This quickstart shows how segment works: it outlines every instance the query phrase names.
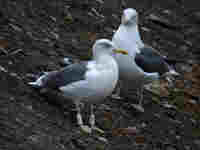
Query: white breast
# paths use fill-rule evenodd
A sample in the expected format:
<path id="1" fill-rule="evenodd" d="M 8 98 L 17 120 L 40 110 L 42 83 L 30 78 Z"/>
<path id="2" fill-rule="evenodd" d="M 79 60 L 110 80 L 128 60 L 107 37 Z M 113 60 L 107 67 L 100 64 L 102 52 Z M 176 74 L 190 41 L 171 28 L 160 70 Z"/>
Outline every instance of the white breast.
<path id="1" fill-rule="evenodd" d="M 118 67 L 116 61 L 110 55 L 109 58 L 106 58 L 104 57 L 107 62 L 103 64 L 97 64 L 87 72 L 86 76 L 88 81 L 89 86 L 93 89 L 94 89 L 98 92 L 99 98 L 105 97 L 111 94 L 115 87 L 117 83 L 118 79 Z M 89 64 L 89 68 L 90 67 L 95 64 Z"/>
<path id="2" fill-rule="evenodd" d="M 112 41 L 113 41 L 118 48 L 123 49 L 128 51 L 128 55 L 124 55 L 118 54 L 114 57 L 117 61 L 119 68 L 119 73 L 120 79 L 125 80 L 127 79 L 130 80 L 132 79 L 135 80 L 140 77 L 144 75 L 144 73 L 142 69 L 138 68 L 138 66 L 136 65 L 134 60 L 135 58 L 136 53 L 140 52 L 135 42 L 140 40 L 140 37 L 136 37 L 131 35 L 137 31 L 132 32 L 134 31 L 129 32 L 124 26 L 120 26 L 120 27 L 113 37 Z M 137 30 L 136 26 L 135 28 L 131 30 Z"/>

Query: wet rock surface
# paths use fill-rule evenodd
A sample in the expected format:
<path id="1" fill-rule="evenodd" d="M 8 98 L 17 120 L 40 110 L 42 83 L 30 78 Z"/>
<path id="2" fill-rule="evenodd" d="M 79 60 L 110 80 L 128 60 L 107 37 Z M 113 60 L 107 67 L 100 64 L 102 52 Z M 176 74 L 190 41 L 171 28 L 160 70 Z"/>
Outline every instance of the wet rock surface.
<path id="1" fill-rule="evenodd" d="M 149 1 L 141 0 L 130 1 L 126 0 L 112 0 L 108 1 L 100 0 L 95 0 L 91 1 L 85 0 L 77 1 L 79 0 L 25 0 L 17 1 L 9 0 L 3 1 L 0 1 L 0 148 L 5 150 L 16 149 L 39 149 L 58 150 L 67 149 L 76 150 L 83 149 L 92 150 L 96 149 L 101 150 L 125 150 L 133 149 L 137 150 L 141 149 L 184 150 L 198 150 L 200 146 L 199 142 L 200 132 L 200 74 L 199 31 L 200 10 L 194 0 L 190 1 L 174 0 L 163 1 L 159 0 L 153 0 Z M 176 69 L 181 73 L 181 77 L 175 80 L 175 88 L 171 89 L 165 84 L 161 82 L 159 92 L 149 91 L 144 92 L 145 105 L 144 106 L 145 110 L 143 114 L 135 111 L 131 104 L 137 101 L 133 99 L 119 99 L 107 98 L 105 102 L 95 107 L 95 113 L 98 127 L 104 129 L 104 133 L 96 133 L 89 135 L 84 133 L 76 126 L 73 115 L 73 109 L 69 106 L 63 108 L 59 105 L 52 104 L 48 97 L 41 94 L 27 85 L 27 82 L 34 79 L 33 74 L 58 69 L 62 67 L 61 60 L 65 57 L 75 60 L 86 60 L 91 58 L 91 47 L 95 40 L 103 37 L 110 38 L 120 23 L 120 18 L 122 10 L 128 7 L 133 7 L 140 13 L 140 28 L 142 39 L 147 43 L 157 49 L 164 55 L 177 60 L 184 60 L 183 62 L 176 65 Z"/>

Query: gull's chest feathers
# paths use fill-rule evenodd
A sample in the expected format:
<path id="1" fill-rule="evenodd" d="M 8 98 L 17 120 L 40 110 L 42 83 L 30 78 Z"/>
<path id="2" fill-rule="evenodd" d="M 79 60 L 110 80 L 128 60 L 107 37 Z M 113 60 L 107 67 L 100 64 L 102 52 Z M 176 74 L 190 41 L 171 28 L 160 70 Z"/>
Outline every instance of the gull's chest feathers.
<path id="1" fill-rule="evenodd" d="M 139 51 L 137 47 L 136 42 L 141 43 L 140 35 L 139 35 L 137 26 L 129 27 L 125 27 L 124 25 L 120 25 L 119 29 L 117 31 L 114 35 L 112 41 L 116 44 L 118 48 L 127 50 L 129 54 L 129 55 L 134 56 L 136 52 L 139 53 Z"/>
<path id="2" fill-rule="evenodd" d="M 86 78 L 90 79 L 88 81 L 91 87 L 98 90 L 101 93 L 106 93 L 106 96 L 113 91 L 113 90 L 117 83 L 118 79 L 118 67 L 116 62 L 112 59 L 110 59 L 108 63 L 104 63 L 104 64 L 92 62 L 89 65 L 88 63 L 88 68 L 89 70 L 86 75 Z"/>

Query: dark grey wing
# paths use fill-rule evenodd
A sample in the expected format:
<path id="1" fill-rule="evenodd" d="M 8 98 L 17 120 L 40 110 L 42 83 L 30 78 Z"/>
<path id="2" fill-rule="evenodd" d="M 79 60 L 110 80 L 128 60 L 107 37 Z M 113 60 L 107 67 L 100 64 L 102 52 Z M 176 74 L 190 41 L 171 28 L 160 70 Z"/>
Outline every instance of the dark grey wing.
<path id="1" fill-rule="evenodd" d="M 65 67 L 59 71 L 55 71 L 51 72 L 43 79 L 42 78 L 43 87 L 46 88 L 58 88 L 66 85 L 80 80 L 84 80 L 85 78 L 85 74 L 87 70 L 87 63 L 85 62 L 80 62 L 82 63 L 77 63 L 69 65 L 70 66 Z"/>
<path id="2" fill-rule="evenodd" d="M 136 54 L 135 61 L 138 66 L 143 69 L 144 72 L 146 72 L 150 73 L 157 72 L 161 75 L 169 71 L 170 67 L 169 66 L 165 60 L 163 56 L 162 56 L 152 48 L 147 46 L 143 46 L 145 47 L 140 48 L 141 53 L 137 54 L 139 53 Z"/>

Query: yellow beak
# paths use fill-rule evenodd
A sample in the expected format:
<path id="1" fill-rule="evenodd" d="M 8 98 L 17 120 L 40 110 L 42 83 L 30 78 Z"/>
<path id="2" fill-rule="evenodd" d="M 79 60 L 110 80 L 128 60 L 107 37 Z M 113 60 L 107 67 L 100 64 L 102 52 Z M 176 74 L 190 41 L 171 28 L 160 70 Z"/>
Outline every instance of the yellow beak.
<path id="1" fill-rule="evenodd" d="M 115 53 L 119 53 L 124 55 L 128 55 L 128 52 L 122 49 L 114 49 L 113 52 Z"/>

